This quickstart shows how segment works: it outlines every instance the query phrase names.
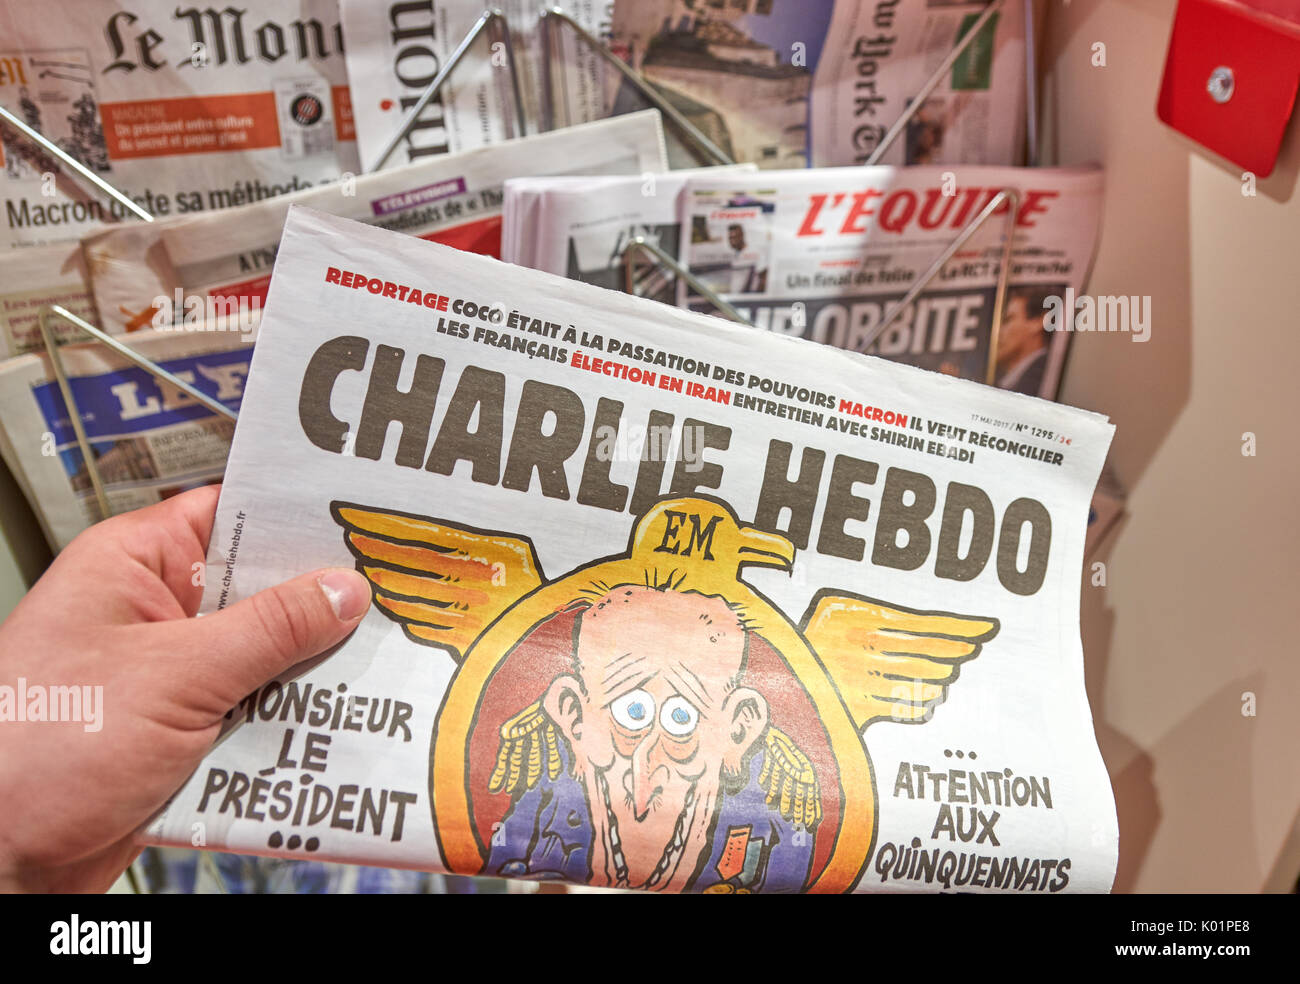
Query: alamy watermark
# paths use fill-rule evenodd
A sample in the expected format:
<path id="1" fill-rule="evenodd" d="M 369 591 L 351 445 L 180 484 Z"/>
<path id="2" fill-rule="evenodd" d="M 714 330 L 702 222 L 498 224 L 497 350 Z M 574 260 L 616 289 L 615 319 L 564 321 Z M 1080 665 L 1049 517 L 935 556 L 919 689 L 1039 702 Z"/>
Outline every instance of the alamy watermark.
<path id="1" fill-rule="evenodd" d="M 172 296 L 158 295 L 151 302 L 152 315 L 150 319 L 151 326 L 162 331 L 226 331 L 239 333 L 247 338 L 253 333 L 261 318 L 262 299 L 260 295 L 212 294 L 187 294 L 180 288 L 176 288 Z"/>
<path id="2" fill-rule="evenodd" d="M 1044 317 L 1043 330 L 1050 332 L 1128 332 L 1135 343 L 1149 341 L 1151 328 L 1151 297 L 1147 295 L 1076 295 L 1074 288 L 1067 288 L 1064 296 L 1050 295 L 1043 300 Z"/>
<path id="3" fill-rule="evenodd" d="M 128 956 L 135 965 L 148 964 L 151 959 L 151 920 L 82 920 L 78 913 L 72 913 L 68 920 L 58 920 L 50 924 L 49 952 L 53 955 L 84 956 Z"/>
<path id="4" fill-rule="evenodd" d="M 675 432 L 671 426 L 661 425 L 618 427 L 603 425 L 596 427 L 593 433 L 594 457 L 601 462 L 649 461 L 666 463 L 672 457 Z M 686 471 L 692 473 L 700 472 L 704 466 L 703 452 L 706 446 L 705 427 L 687 425 L 682 427 L 676 452 Z"/>
<path id="5" fill-rule="evenodd" d="M 16 686 L 0 685 L 0 724 L 9 722 L 82 723 L 84 731 L 94 733 L 103 728 L 103 686 L 93 686 L 29 684 L 25 677 L 18 677 Z"/>

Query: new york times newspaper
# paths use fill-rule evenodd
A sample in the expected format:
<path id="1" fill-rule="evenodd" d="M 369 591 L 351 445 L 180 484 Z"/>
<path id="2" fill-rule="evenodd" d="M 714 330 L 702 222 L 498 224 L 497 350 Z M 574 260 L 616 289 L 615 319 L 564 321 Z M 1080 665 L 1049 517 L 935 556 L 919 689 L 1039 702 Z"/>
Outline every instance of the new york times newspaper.
<path id="1" fill-rule="evenodd" d="M 231 709 L 223 738 L 146 832 L 152 842 L 188 845 L 200 830 L 211 848 L 673 892 L 993 891 L 1011 893 L 1108 890 L 1116 867 L 1117 819 L 1084 690 L 1078 616 L 1086 506 L 1114 429 L 1099 415 L 707 317 L 295 207 L 286 225 L 208 553 L 207 613 L 317 565 L 355 565 L 373 584 L 373 605 L 353 635 L 325 658 L 260 687 Z M 431 307 L 401 301 L 413 289 L 436 299 Z"/>
<path id="2" fill-rule="evenodd" d="M 765 172 L 750 177 L 700 175 L 686 182 L 680 253 L 690 271 L 762 329 L 805 338 L 983 382 L 989 369 L 996 290 L 1011 206 L 1004 204 L 970 237 L 915 300 L 893 318 L 896 304 L 966 226 L 1004 188 L 1020 195 L 1015 217 L 1008 293 L 998 331 L 993 380 L 1001 387 L 1053 399 L 1059 384 L 1071 332 L 1050 332 L 1045 321 L 1048 299 L 1083 290 L 1097 243 L 1103 181 L 1100 168 L 890 167 Z M 690 296 L 685 281 L 678 286 L 681 302 L 697 310 L 710 309 L 705 298 Z M 873 343 L 863 343 L 886 318 L 891 322 Z"/>
<path id="3" fill-rule="evenodd" d="M 222 479 L 234 424 L 96 341 L 62 346 L 61 354 L 112 515 L 152 504 L 184 490 Z M 0 453 L 26 495 L 51 545 L 59 550 L 86 527 L 103 518 L 66 404 L 44 353 L 23 355 L 0 363 Z M 227 331 L 219 321 L 203 332 L 142 330 L 131 335 L 133 349 L 237 412 L 241 403 L 257 325 Z"/>
<path id="4" fill-rule="evenodd" d="M 603 66 L 599 56 L 580 42 L 566 25 L 554 32 L 549 64 L 539 24 L 541 4 L 527 0 L 343 0 L 340 8 L 348 43 L 347 64 L 354 91 L 360 94 L 355 102 L 358 146 L 364 167 L 370 171 L 420 97 L 487 8 L 500 9 L 509 26 L 528 134 L 588 122 L 603 117 Z M 391 167 L 491 144 L 520 135 L 506 53 L 497 35 L 490 31 L 471 46 L 384 166 Z M 607 35 L 613 0 L 561 0 L 544 6 L 561 9 L 598 38 Z M 544 89 L 552 94 L 552 119 L 544 119 Z"/>
<path id="5" fill-rule="evenodd" d="M 680 237 L 681 195 L 688 177 L 699 174 L 754 171 L 754 165 L 692 169 L 653 174 L 589 177 L 562 176 L 509 179 L 504 186 L 502 260 L 617 290 L 625 289 L 624 252 L 638 236 L 676 260 Z M 676 303 L 676 276 L 651 256 L 636 255 L 632 266 L 636 293 L 669 303 Z"/>
<path id="6" fill-rule="evenodd" d="M 298 203 L 476 252 L 499 256 L 503 186 L 506 179 L 525 174 L 642 174 L 662 171 L 666 167 L 663 134 L 658 111 L 649 111 L 439 157 L 211 215 L 114 228 L 89 236 L 83 244 L 96 303 L 105 329 L 118 334 L 142 325 L 186 320 L 185 304 L 195 297 L 216 308 L 257 306 L 264 298 L 283 222 L 291 203 Z"/>
<path id="7" fill-rule="evenodd" d="M 206 212 L 316 185 L 358 168 L 337 1 L 331 0 L 264 0 L 252 6 L 197 6 L 162 0 L 45 0 L 0 5 L 0 104 L 160 218 Z M 0 194 L 4 210 L 0 248 L 67 241 L 103 223 L 133 217 L 120 204 L 89 197 L 61 171 L 59 162 L 6 127 L 0 127 Z"/>
<path id="8" fill-rule="evenodd" d="M 987 5 L 979 0 L 772 0 L 760 3 L 683 3 L 678 0 L 640 0 L 615 4 L 611 47 L 732 158 L 772 168 L 863 164 Z M 1017 164 L 1021 160 L 1025 113 L 1023 4 L 1007 1 L 984 25 L 922 104 L 880 162 L 891 164 Z M 614 113 L 642 106 L 642 98 L 626 80 L 609 72 L 607 98 Z M 673 164 L 699 159 L 675 142 Z"/>

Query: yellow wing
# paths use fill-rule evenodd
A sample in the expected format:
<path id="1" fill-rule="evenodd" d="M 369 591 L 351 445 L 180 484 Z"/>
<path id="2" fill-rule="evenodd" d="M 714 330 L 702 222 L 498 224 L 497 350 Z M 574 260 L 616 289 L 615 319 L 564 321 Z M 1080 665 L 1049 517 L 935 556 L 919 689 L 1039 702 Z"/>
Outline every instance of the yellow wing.
<path id="1" fill-rule="evenodd" d="M 483 630 L 503 611 L 542 583 L 543 577 L 529 540 L 439 522 L 424 518 L 335 501 L 330 511 L 344 531 L 347 545 L 356 558 L 358 568 L 371 583 L 377 608 L 402 626 L 408 639 L 449 649 L 458 663 Z"/>
<path id="2" fill-rule="evenodd" d="M 975 657 L 983 644 L 995 636 L 1000 628 L 996 619 L 915 611 L 841 593 L 824 592 L 815 597 L 802 626 L 805 637 L 825 665 L 859 730 L 878 720 L 923 724 L 946 698 L 948 686 L 956 680 L 961 664 Z"/>

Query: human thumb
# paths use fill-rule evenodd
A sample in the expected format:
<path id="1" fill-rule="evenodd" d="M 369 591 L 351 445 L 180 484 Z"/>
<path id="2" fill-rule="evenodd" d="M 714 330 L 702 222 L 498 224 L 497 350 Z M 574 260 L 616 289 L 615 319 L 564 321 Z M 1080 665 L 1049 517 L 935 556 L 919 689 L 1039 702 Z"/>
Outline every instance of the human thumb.
<path id="1" fill-rule="evenodd" d="M 199 635 L 196 671 L 202 679 L 194 681 L 217 701 L 222 713 L 268 680 L 296 664 L 320 654 L 348 636 L 365 615 L 371 599 L 368 581 L 354 569 L 326 568 L 275 585 L 219 611 L 190 622 L 194 634 Z M 186 648 L 194 649 L 193 637 Z"/>

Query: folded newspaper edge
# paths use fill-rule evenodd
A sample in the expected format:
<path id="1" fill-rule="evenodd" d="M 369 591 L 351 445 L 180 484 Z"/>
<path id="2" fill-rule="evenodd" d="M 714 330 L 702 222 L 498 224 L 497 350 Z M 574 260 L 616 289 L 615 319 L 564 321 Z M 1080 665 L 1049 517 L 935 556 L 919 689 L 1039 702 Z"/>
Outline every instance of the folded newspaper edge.
<path id="1" fill-rule="evenodd" d="M 1114 804 L 1084 691 L 1078 608 L 1087 506 L 1114 430 L 1104 416 L 706 317 L 426 243 L 295 206 L 286 224 L 209 549 L 203 612 L 210 613 L 306 569 L 353 564 L 371 581 L 375 602 L 353 635 L 330 653 L 262 687 L 231 709 L 223 738 L 145 833 L 150 842 L 655 890 L 721 893 L 816 891 L 1108 891 L 1114 876 L 1118 836 Z"/>

